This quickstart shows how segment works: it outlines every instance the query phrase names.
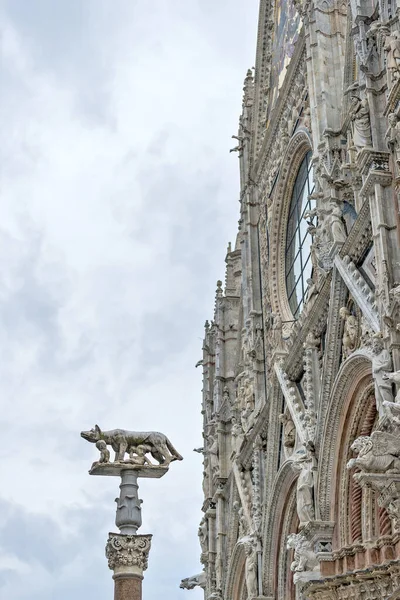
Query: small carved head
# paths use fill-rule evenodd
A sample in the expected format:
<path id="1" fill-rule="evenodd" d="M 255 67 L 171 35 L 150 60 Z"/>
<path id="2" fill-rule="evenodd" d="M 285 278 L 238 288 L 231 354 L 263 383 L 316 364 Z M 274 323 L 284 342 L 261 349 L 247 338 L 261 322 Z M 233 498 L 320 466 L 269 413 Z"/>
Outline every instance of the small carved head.
<path id="1" fill-rule="evenodd" d="M 295 548 L 298 542 L 298 534 L 294 533 L 291 533 L 287 538 L 287 549 Z"/>
<path id="2" fill-rule="evenodd" d="M 339 311 L 340 316 L 342 319 L 346 319 L 350 314 L 350 313 L 347 307 L 341 307 Z"/>
<path id="3" fill-rule="evenodd" d="M 374 354 L 378 354 L 383 350 L 384 346 L 382 335 L 379 331 L 378 333 L 374 334 L 372 344 L 372 349 Z"/>
<path id="4" fill-rule="evenodd" d="M 81 433 L 81 437 L 86 440 L 92 443 L 95 443 L 101 439 L 101 430 L 97 424 L 96 424 L 94 428 L 89 431 L 82 431 Z"/>
<path id="5" fill-rule="evenodd" d="M 99 451 L 103 451 L 103 450 L 107 449 L 107 445 L 105 441 L 103 440 L 98 440 L 95 445 L 96 445 L 96 447 Z"/>
<path id="6" fill-rule="evenodd" d="M 358 454 L 362 453 L 363 454 L 367 451 L 372 448 L 372 442 L 370 437 L 368 436 L 360 436 L 353 442 L 351 446 L 351 450 Z"/>

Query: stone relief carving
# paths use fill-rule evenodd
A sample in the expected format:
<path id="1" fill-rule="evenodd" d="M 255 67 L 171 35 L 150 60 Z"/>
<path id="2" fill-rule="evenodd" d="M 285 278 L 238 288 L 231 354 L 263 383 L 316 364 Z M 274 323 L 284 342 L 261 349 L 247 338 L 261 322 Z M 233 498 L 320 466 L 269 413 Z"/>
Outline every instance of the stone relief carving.
<path id="1" fill-rule="evenodd" d="M 320 565 L 310 543 L 304 535 L 301 533 L 293 533 L 288 536 L 287 541 L 287 549 L 294 549 L 294 559 L 290 567 L 293 572 L 313 571 Z"/>
<path id="2" fill-rule="evenodd" d="M 356 439 L 350 447 L 359 456 L 350 460 L 347 465 L 348 470 L 356 467 L 365 472 L 380 473 L 400 473 L 400 438 L 396 435 L 380 431 L 375 431 L 369 436 L 362 436 Z"/>
<path id="3" fill-rule="evenodd" d="M 110 445 L 115 452 L 115 462 L 124 462 L 124 458 L 127 451 L 132 447 L 142 446 L 143 451 L 151 453 L 158 463 L 167 466 L 171 461 L 183 459 L 173 446 L 169 440 L 164 434 L 157 432 L 137 432 L 120 429 L 116 429 L 103 432 L 97 424 L 95 427 L 89 431 L 82 431 L 80 436 L 84 439 L 95 444 L 100 441 L 104 441 L 106 445 Z"/>

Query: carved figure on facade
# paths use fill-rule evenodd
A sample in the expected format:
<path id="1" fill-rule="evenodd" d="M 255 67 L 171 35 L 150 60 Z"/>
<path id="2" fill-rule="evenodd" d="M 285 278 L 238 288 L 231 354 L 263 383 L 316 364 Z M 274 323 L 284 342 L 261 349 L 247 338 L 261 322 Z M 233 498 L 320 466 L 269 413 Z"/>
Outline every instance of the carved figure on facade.
<path id="1" fill-rule="evenodd" d="M 207 519 L 204 515 L 200 523 L 198 532 L 199 542 L 200 540 L 201 549 L 204 554 L 208 552 L 208 541 L 209 537 L 208 530 L 208 521 Z"/>
<path id="2" fill-rule="evenodd" d="M 246 557 L 245 570 L 245 575 L 248 599 L 250 600 L 254 599 L 258 597 L 258 573 L 257 554 L 255 544 L 253 538 L 244 544 L 244 548 Z"/>
<path id="3" fill-rule="evenodd" d="M 296 428 L 292 419 L 290 415 L 286 412 L 278 416 L 283 426 L 283 434 L 284 446 L 287 448 L 292 448 L 295 446 L 296 436 Z"/>
<path id="4" fill-rule="evenodd" d="M 353 458 L 347 463 L 347 468 L 351 469 L 355 467 L 359 468 L 362 472 L 381 473 L 400 473 L 400 437 L 386 432 L 379 431 L 375 431 L 369 436 L 362 436 L 356 439 L 351 446 L 351 450 L 358 454 L 357 458 Z"/>
<path id="5" fill-rule="evenodd" d="M 398 31 L 394 31 L 394 32 L 386 37 L 385 44 L 384 48 L 387 54 L 386 63 L 387 70 L 389 71 L 390 76 L 390 80 L 389 85 L 393 85 L 397 81 L 399 77 L 400 67 L 400 34 Z"/>
<path id="6" fill-rule="evenodd" d="M 319 567 L 319 563 L 310 543 L 304 535 L 301 533 L 291 533 L 287 539 L 287 549 L 294 549 L 294 559 L 290 567 L 292 572 L 312 571 Z"/>
<path id="7" fill-rule="evenodd" d="M 375 384 L 375 395 L 377 410 L 381 418 L 385 413 L 384 402 L 392 402 L 393 398 L 392 393 L 392 387 L 390 382 L 385 375 L 392 370 L 392 360 L 389 351 L 385 349 L 382 337 L 380 333 L 373 335 L 372 344 L 372 372 Z"/>
<path id="8" fill-rule="evenodd" d="M 207 453 L 209 457 L 211 468 L 212 477 L 213 476 L 218 473 L 219 469 L 219 455 L 218 440 L 218 436 L 216 432 L 209 434 L 208 443 L 208 448 Z"/>
<path id="9" fill-rule="evenodd" d="M 178 453 L 169 440 L 164 434 L 157 432 L 138 432 L 121 429 L 116 429 L 103 432 L 97 424 L 91 431 L 81 431 L 81 437 L 92 443 L 96 443 L 102 440 L 107 445 L 111 446 L 115 452 L 115 462 L 123 462 L 125 454 L 130 447 L 142 445 L 146 448 L 146 452 L 150 452 L 159 464 L 168 465 L 171 461 L 178 460 L 182 460 L 182 456 Z"/>
<path id="10" fill-rule="evenodd" d="M 342 244 L 346 241 L 347 237 L 346 229 L 344 222 L 342 218 L 342 211 L 337 203 L 330 202 L 330 211 L 327 217 L 327 222 L 330 229 L 331 234 L 333 242 L 337 244 Z"/>
<path id="11" fill-rule="evenodd" d="M 307 289 L 305 297 L 305 301 L 310 308 L 313 303 L 318 295 L 318 291 L 317 284 L 314 280 L 314 279 L 310 277 L 306 281 L 307 285 Z"/>
<path id="12" fill-rule="evenodd" d="M 385 373 L 383 377 L 383 379 L 391 382 L 396 384 L 397 388 L 397 392 L 395 398 L 395 403 L 399 404 L 400 406 L 400 370 L 390 373 Z"/>
<path id="13" fill-rule="evenodd" d="M 291 464 L 292 468 L 300 473 L 297 480 L 296 495 L 297 501 L 296 503 L 298 516 L 300 523 L 300 527 L 303 527 L 306 523 L 315 519 L 314 498 L 314 459 L 311 455 L 311 451 L 299 451 L 296 454 Z"/>
<path id="14" fill-rule="evenodd" d="M 389 149 L 394 152 L 396 162 L 399 166 L 400 162 L 400 122 L 398 116 L 394 113 L 389 113 L 388 118 L 389 126 L 386 132 L 385 136 L 387 143 Z"/>
<path id="15" fill-rule="evenodd" d="M 231 434 L 232 436 L 232 450 L 236 453 L 234 454 L 239 454 L 242 445 L 244 440 L 244 434 L 243 429 L 241 425 L 237 420 L 234 415 L 231 420 L 232 424 Z"/>
<path id="16" fill-rule="evenodd" d="M 396 384 L 397 392 L 394 401 L 385 401 L 384 404 L 385 409 L 388 411 L 389 415 L 388 415 L 391 420 L 393 425 L 398 426 L 400 425 L 400 370 L 390 373 L 384 373 L 384 379 L 391 383 Z"/>
<path id="17" fill-rule="evenodd" d="M 352 134 L 354 146 L 359 150 L 365 147 L 372 147 L 372 139 L 369 104 L 367 99 L 365 97 L 362 101 L 358 95 L 352 95 L 351 100 L 350 118 L 352 123 Z"/>
<path id="18" fill-rule="evenodd" d="M 233 504 L 233 509 L 237 512 L 238 516 L 239 529 L 238 534 L 238 538 L 240 539 L 247 535 L 248 531 L 248 526 L 246 518 L 244 512 L 244 510 L 239 501 L 235 501 Z"/>
<path id="19" fill-rule="evenodd" d="M 358 320 L 356 316 L 351 313 L 347 307 L 341 307 L 339 311 L 340 316 L 344 322 L 344 326 L 342 342 L 342 353 L 344 360 L 356 349 L 358 340 L 359 332 Z"/>
<path id="20" fill-rule="evenodd" d="M 277 349 L 283 349 L 283 324 L 281 316 L 277 313 L 272 313 L 272 339 L 273 343 Z"/>

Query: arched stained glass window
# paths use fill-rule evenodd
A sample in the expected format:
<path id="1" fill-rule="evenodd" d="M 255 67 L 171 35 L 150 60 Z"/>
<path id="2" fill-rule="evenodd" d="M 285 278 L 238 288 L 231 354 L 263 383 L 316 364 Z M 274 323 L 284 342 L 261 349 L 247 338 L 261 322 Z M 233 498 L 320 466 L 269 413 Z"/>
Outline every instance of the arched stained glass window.
<path id="1" fill-rule="evenodd" d="M 289 304 L 295 318 L 298 317 L 303 307 L 308 286 L 307 280 L 311 278 L 312 272 L 311 251 L 312 237 L 308 230 L 307 220 L 303 218 L 305 213 L 313 208 L 312 202 L 308 197 L 313 193 L 314 187 L 311 160 L 312 154 L 310 150 L 305 157 L 299 169 L 293 189 L 287 228 L 286 255 L 286 284 Z"/>

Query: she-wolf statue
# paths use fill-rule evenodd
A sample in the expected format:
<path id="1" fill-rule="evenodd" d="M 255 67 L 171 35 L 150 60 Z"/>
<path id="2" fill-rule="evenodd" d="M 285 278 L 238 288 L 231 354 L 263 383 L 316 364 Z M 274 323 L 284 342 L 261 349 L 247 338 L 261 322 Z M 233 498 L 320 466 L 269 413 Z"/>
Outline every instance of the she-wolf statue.
<path id="1" fill-rule="evenodd" d="M 91 431 L 81 431 L 81 437 L 90 442 L 95 443 L 102 440 L 115 451 L 115 462 L 123 462 L 125 454 L 130 447 L 141 445 L 146 446 L 153 457 L 161 464 L 167 466 L 172 460 L 182 460 L 183 458 L 177 451 L 169 440 L 166 435 L 158 432 L 138 432 L 121 429 L 115 429 L 106 431 L 102 431 L 97 424 Z"/>

